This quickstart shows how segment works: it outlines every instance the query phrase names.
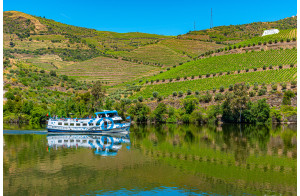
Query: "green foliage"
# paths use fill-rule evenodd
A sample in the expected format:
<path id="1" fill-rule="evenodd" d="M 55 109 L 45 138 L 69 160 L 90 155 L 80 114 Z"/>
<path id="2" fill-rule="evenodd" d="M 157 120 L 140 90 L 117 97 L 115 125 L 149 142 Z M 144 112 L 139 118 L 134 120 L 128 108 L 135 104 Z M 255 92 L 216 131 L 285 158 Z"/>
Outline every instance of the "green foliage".
<path id="1" fill-rule="evenodd" d="M 259 123 L 265 123 L 270 121 L 270 112 L 271 110 L 265 99 L 261 99 L 256 102 L 252 103 L 253 102 L 248 102 L 247 107 L 247 109 L 243 111 L 242 117 L 246 123 L 250 123 L 254 124 Z"/>
<path id="2" fill-rule="evenodd" d="M 291 98 L 295 97 L 295 93 L 293 91 L 289 90 L 287 91 L 285 91 L 284 94 L 283 98 L 282 105 L 291 105 Z"/>
<path id="3" fill-rule="evenodd" d="M 192 98 L 186 98 L 182 100 L 182 103 L 186 114 L 191 114 L 194 110 L 195 109 L 198 102 L 198 100 L 194 97 L 190 97 Z"/>

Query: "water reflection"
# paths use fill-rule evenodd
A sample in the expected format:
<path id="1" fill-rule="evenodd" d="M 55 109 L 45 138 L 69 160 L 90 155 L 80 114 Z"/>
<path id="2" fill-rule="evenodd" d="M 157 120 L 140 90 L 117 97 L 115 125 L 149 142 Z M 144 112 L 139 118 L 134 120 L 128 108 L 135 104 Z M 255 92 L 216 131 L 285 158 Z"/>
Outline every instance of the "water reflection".
<path id="1" fill-rule="evenodd" d="M 19 130 L 11 131 L 4 131 L 4 153 L 3 157 L 4 191 L 4 195 L 87 195 L 103 195 L 134 194 L 141 195 L 166 194 L 191 195 L 195 194 L 212 195 L 216 194 L 223 195 L 296 195 L 297 189 L 297 138 L 296 127 L 288 126 L 261 127 L 246 125 L 225 125 L 218 127 L 167 124 L 151 126 L 147 125 L 132 126 L 130 135 L 119 134 L 109 135 L 55 135 L 40 131 L 36 132 Z"/>
<path id="2" fill-rule="evenodd" d="M 120 134 L 98 135 L 63 135 L 59 135 L 49 134 L 51 135 L 47 135 L 48 146 L 50 152 L 50 149 L 56 150 L 59 148 L 76 148 L 76 149 L 81 147 L 85 148 L 89 148 L 94 150 L 94 154 L 102 156 L 116 156 L 118 151 L 122 148 L 122 144 L 130 144 L 130 141 L 129 134 Z M 127 145 L 127 149 L 131 147 Z"/>

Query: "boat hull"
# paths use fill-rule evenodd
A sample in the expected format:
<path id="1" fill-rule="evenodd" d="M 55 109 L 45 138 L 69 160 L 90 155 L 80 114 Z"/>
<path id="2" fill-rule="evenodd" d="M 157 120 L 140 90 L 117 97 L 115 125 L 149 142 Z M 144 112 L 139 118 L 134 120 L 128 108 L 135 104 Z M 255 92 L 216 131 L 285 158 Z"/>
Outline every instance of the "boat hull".
<path id="1" fill-rule="evenodd" d="M 100 129 L 96 129 L 84 130 L 76 129 L 78 130 L 66 129 L 62 129 L 50 127 L 47 127 L 48 132 L 59 133 L 76 133 L 74 134 L 83 133 L 88 134 L 95 133 L 99 134 L 114 133 L 128 133 L 130 128 L 130 126 L 122 126 L 124 127 L 109 129 L 104 130 Z"/>

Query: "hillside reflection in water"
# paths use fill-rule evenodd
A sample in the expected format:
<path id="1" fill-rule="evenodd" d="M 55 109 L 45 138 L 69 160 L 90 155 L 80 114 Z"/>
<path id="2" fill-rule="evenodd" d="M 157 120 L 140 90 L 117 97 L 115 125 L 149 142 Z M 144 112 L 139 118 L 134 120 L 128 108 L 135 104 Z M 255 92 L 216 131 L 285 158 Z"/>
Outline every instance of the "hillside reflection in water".
<path id="1" fill-rule="evenodd" d="M 172 125 L 138 126 L 132 126 L 130 135 L 55 135 L 40 131 L 27 131 L 20 128 L 4 125 L 4 195 L 84 195 L 88 194 L 109 195 L 129 194 L 150 195 L 156 194 L 201 195 L 213 194 L 226 195 L 239 195 L 243 194 L 256 195 L 280 195 L 296 195 L 297 148 L 296 131 L 296 126 L 259 127 L 247 125 L 224 125 L 220 127 L 213 127 L 189 125 Z"/>

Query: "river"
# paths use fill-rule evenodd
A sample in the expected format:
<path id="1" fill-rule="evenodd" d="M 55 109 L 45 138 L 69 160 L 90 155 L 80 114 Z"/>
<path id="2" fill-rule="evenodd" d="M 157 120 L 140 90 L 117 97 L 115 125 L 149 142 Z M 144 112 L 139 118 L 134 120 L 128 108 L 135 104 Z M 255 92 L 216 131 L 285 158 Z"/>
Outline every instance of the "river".
<path id="1" fill-rule="evenodd" d="M 295 125 L 290 125 L 267 127 L 247 125 L 224 125 L 220 127 L 210 126 L 180 125 L 169 124 L 165 125 L 136 125 L 130 128 L 130 134 L 101 136 L 97 135 L 60 135 L 48 134 L 44 128 L 33 128 L 29 126 L 15 126 L 4 124 L 4 152 L 3 157 L 4 195 L 168 195 L 297 195 L 297 134 Z"/>

